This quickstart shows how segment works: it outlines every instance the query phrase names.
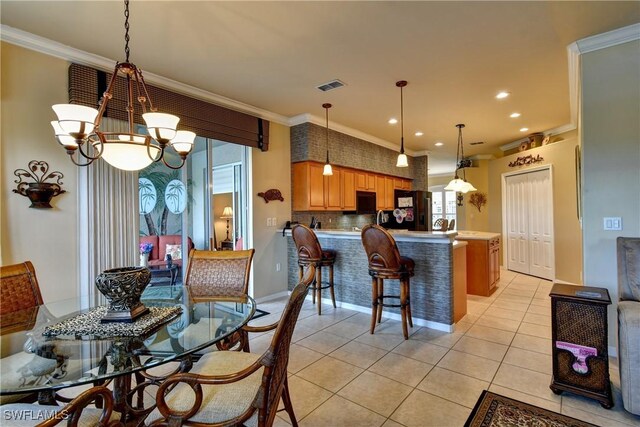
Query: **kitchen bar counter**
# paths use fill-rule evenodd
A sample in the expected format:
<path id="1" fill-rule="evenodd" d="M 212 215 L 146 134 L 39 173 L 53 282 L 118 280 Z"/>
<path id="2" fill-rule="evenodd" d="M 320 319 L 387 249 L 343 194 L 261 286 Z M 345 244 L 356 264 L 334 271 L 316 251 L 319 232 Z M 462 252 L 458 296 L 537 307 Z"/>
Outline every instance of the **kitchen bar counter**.
<path id="1" fill-rule="evenodd" d="M 467 231 L 459 230 L 456 239 L 469 240 L 490 240 L 496 238 L 498 238 L 502 235 L 499 233 L 488 232 L 474 231 Z"/>
<path id="2" fill-rule="evenodd" d="M 411 304 L 414 326 L 424 326 L 449 332 L 454 331 L 454 325 L 466 312 L 466 295 L 454 297 L 454 291 L 461 295 L 464 289 L 454 290 L 454 250 L 466 251 L 466 242 L 454 241 L 458 232 L 434 232 L 390 230 L 402 255 L 412 258 L 416 262 L 415 275 L 411 279 Z M 334 278 L 336 299 L 339 306 L 371 314 L 371 278 L 368 273 L 368 261 L 361 239 L 361 232 L 348 230 L 315 230 L 317 236 L 323 249 L 334 249 L 337 253 L 334 269 Z M 288 250 L 288 284 L 290 291 L 298 281 L 298 269 L 296 249 L 289 230 L 285 230 Z M 385 284 L 385 294 L 399 294 L 398 280 L 387 280 Z M 394 318 L 400 319 L 399 309 L 385 308 L 382 314 Z M 457 271 L 467 268 L 463 265 L 456 265 Z M 330 299 L 326 296 L 325 303 L 330 303 Z M 465 306 L 459 306 L 463 300 Z M 454 299 L 456 306 L 454 311 Z"/>

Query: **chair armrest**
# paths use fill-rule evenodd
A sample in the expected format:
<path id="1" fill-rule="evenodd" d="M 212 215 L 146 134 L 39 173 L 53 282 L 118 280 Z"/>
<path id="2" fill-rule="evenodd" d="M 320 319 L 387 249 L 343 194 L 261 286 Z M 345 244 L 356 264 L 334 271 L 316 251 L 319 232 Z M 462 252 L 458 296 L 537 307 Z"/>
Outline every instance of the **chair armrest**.
<path id="1" fill-rule="evenodd" d="M 52 427 L 64 421 L 69 422 L 69 425 L 77 425 L 80 419 L 82 411 L 91 403 L 101 397 L 104 406 L 97 425 L 102 426 L 123 426 L 124 424 L 117 420 L 109 421 L 112 415 L 113 409 L 113 398 L 111 390 L 103 386 L 95 386 L 83 392 L 66 405 L 51 418 L 37 425 L 37 427 Z"/>
<path id="2" fill-rule="evenodd" d="M 276 329 L 279 323 L 279 321 L 276 322 L 268 325 L 258 326 L 245 325 L 242 328 L 243 331 L 256 333 L 265 332 Z"/>

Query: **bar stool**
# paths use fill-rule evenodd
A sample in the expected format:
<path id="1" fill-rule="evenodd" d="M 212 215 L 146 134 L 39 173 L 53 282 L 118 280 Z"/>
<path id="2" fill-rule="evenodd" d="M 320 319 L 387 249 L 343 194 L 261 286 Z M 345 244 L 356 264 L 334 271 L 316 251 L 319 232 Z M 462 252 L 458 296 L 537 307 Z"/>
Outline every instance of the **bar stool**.
<path id="1" fill-rule="evenodd" d="M 302 279 L 305 266 L 312 264 L 316 267 L 316 277 L 315 284 L 312 284 L 312 295 L 313 303 L 316 304 L 316 293 L 318 299 L 317 310 L 319 315 L 321 315 L 321 290 L 329 288 L 334 309 L 336 307 L 334 289 L 334 265 L 337 253 L 333 250 L 323 250 L 314 231 L 306 226 L 298 224 L 292 228 L 292 236 L 297 249 L 300 281 Z M 329 266 L 329 280 L 327 285 L 322 286 L 322 267 Z"/>
<path id="2" fill-rule="evenodd" d="M 367 254 L 369 266 L 369 274 L 372 278 L 372 316 L 370 334 L 374 333 L 375 325 L 381 321 L 383 307 L 397 307 L 401 308 L 402 325 L 404 338 L 408 340 L 408 332 L 407 323 L 413 328 L 410 301 L 410 277 L 414 276 L 415 262 L 410 258 L 401 256 L 394 238 L 383 228 L 373 223 L 364 227 L 361 234 L 363 245 Z M 400 283 L 400 295 L 384 295 L 384 279 L 398 279 Z M 389 304 L 384 302 L 386 298 L 400 299 L 400 304 Z"/>

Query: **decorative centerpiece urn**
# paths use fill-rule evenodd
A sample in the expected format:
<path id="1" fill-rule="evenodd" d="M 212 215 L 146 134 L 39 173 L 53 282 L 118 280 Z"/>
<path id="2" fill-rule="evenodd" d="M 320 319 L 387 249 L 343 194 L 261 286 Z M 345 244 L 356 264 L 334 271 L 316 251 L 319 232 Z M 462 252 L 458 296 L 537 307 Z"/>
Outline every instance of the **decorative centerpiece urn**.
<path id="1" fill-rule="evenodd" d="M 96 279 L 96 286 L 101 293 L 105 296 L 109 303 L 107 313 L 101 320 L 102 323 L 117 322 L 132 322 L 139 317 L 149 312 L 149 310 L 140 300 L 142 293 L 150 281 L 151 273 L 149 269 L 144 267 L 137 266 L 131 267 L 118 268 L 106 270 L 99 274 Z"/>

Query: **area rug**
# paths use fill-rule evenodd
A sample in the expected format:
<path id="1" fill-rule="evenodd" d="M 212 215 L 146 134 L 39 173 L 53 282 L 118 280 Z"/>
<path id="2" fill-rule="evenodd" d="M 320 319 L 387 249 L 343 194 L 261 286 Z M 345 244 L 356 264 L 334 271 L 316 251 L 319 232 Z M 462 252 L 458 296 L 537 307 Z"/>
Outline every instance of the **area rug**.
<path id="1" fill-rule="evenodd" d="M 523 427 L 527 426 L 546 427 L 598 427 L 593 424 L 585 422 L 542 408 L 484 390 L 477 402 L 464 427 L 493 427 L 514 426 Z"/>

